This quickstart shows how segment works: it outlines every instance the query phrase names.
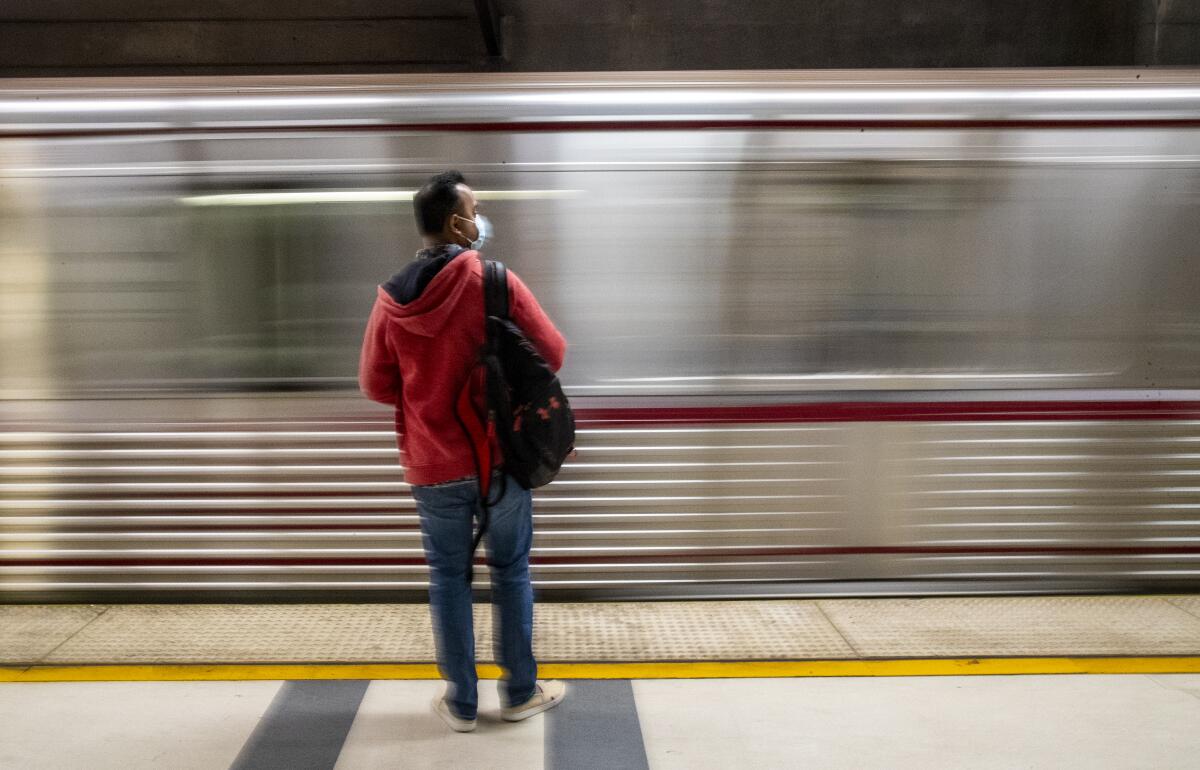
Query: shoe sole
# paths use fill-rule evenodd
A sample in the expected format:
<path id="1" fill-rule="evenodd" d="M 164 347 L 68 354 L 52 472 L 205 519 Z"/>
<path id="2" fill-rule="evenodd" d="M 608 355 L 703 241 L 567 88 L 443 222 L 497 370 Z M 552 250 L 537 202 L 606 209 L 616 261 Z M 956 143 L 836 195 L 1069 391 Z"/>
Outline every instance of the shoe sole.
<path id="1" fill-rule="evenodd" d="M 473 720 L 469 722 L 462 720 L 452 721 L 451 716 L 443 711 L 439 704 L 439 700 L 435 700 L 432 705 L 434 713 L 452 730 L 459 733 L 466 733 L 474 731 L 477 726 L 477 722 Z"/>
<path id="2" fill-rule="evenodd" d="M 546 711 L 560 704 L 565 698 L 551 701 L 532 708 L 515 713 L 502 713 L 501 717 L 503 721 L 510 722 L 519 722 Z"/>

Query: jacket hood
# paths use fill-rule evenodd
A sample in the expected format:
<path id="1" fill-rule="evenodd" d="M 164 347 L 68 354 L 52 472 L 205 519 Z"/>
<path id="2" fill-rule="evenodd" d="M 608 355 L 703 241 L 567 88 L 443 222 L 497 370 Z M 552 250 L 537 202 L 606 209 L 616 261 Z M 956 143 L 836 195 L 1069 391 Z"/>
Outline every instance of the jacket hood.
<path id="1" fill-rule="evenodd" d="M 466 250 L 454 257 L 432 280 L 420 295 L 410 303 L 402 304 L 396 301 L 381 284 L 377 290 L 377 301 L 392 322 L 396 323 L 407 332 L 427 337 L 436 336 L 448 322 L 459 306 L 459 301 L 469 282 L 468 278 L 479 264 L 478 251 Z"/>

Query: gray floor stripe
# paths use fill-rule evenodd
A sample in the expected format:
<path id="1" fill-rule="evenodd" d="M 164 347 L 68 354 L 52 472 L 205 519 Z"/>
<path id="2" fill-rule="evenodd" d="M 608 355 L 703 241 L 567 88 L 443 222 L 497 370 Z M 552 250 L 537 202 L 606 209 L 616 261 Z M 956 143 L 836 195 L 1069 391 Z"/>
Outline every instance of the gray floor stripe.
<path id="1" fill-rule="evenodd" d="M 608 770 L 649 770 L 631 681 L 627 680 L 577 680 L 569 682 L 567 697 L 561 705 L 547 712 L 546 770 L 563 770 L 604 768 Z"/>
<path id="2" fill-rule="evenodd" d="M 285 682 L 232 765 L 230 770 L 326 770 L 334 767 L 370 681 L 364 680 L 331 680 L 327 681 L 293 681 Z"/>

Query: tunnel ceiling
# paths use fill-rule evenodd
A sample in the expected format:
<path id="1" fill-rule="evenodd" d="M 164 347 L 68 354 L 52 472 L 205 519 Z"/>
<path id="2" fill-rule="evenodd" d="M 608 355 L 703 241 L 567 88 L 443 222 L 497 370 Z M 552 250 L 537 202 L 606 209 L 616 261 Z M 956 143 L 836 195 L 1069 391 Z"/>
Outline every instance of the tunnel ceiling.
<path id="1" fill-rule="evenodd" d="M 237 0 L 8 0 L 0 5 L 0 76 L 269 74 L 405 72 L 863 68 L 880 67 L 1012 67 L 1200 65 L 1200 0 L 1059 0 L 898 0 L 886 4 L 871 0 L 626 0 L 587 4 L 557 0 L 274 0 L 250 3 Z"/>

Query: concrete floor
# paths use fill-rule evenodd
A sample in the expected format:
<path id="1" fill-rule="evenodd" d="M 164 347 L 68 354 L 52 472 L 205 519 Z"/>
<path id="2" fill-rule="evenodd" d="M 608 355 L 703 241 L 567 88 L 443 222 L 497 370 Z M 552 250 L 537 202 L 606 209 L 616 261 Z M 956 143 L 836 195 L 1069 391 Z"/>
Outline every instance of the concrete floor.
<path id="1" fill-rule="evenodd" d="M 499 721 L 495 682 L 481 682 L 481 721 L 475 734 L 453 734 L 429 712 L 429 701 L 443 686 L 433 681 L 374 681 L 346 701 L 327 688 L 346 687 L 346 682 L 185 682 L 0 684 L 0 768 L 214 768 L 279 766 L 255 762 L 252 747 L 266 739 L 307 745 L 313 758 L 290 766 L 353 768 L 417 767 L 528 768 L 546 767 L 753 768 L 798 767 L 843 768 L 1180 768 L 1200 766 L 1200 675 L 1087 676 L 933 677 L 572 681 L 567 703 L 544 716 L 514 726 Z M 279 709 L 296 683 L 308 688 L 308 707 Z M 341 719 L 345 729 L 322 730 Z"/>

